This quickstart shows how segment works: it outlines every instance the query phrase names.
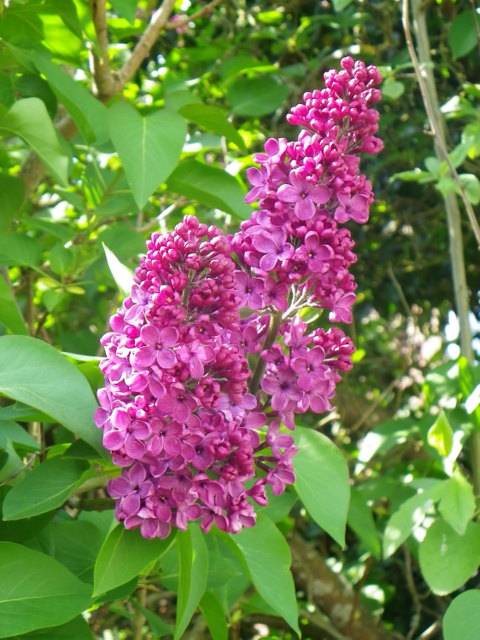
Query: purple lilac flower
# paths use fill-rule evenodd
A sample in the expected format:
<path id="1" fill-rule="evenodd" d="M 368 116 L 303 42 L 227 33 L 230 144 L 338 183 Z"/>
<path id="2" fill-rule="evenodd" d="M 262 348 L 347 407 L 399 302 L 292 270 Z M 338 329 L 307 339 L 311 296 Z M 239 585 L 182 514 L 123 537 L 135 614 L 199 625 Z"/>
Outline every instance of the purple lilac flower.
<path id="1" fill-rule="evenodd" d="M 204 225 L 189 215 L 168 234 L 153 233 L 138 267 L 130 296 L 110 319 L 110 331 L 100 339 L 107 355 L 101 364 L 106 386 L 97 393 L 100 405 L 94 417 L 121 475 L 108 483 L 108 491 L 116 500 L 115 515 L 128 529 L 137 528 L 147 538 L 168 536 L 172 527 L 185 530 L 189 521 L 199 520 L 203 532 L 214 526 L 233 533 L 255 524 L 254 504 L 267 505 L 266 485 L 278 496 L 295 480 L 292 462 L 296 449 L 291 433 L 296 413 L 328 411 L 341 375 L 352 367 L 353 344 L 341 329 L 328 323 L 351 322 L 356 285 L 349 269 L 356 259 L 350 232 L 343 223 L 366 223 L 373 198 L 371 184 L 359 171 L 359 153 L 378 153 L 383 145 L 377 137 L 378 112 L 370 106 L 380 99 L 378 69 L 344 57 L 341 70 L 325 73 L 325 89 L 306 93 L 302 103 L 292 108 L 286 120 L 302 128 L 296 141 L 268 138 L 261 153 L 253 155 L 260 168 L 250 168 L 246 174 L 252 185 L 245 201 L 260 205 L 237 233 L 227 239 L 217 227 Z M 326 310 L 325 327 L 311 330 L 298 313 L 306 307 Z"/>

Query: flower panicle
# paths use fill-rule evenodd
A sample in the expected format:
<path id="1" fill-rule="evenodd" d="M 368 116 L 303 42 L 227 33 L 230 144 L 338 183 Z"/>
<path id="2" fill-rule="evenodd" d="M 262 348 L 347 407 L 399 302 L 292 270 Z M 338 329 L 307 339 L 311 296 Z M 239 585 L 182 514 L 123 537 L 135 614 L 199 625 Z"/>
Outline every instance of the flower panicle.
<path id="1" fill-rule="evenodd" d="M 94 420 L 103 431 L 103 443 L 123 472 L 109 482 L 108 491 L 116 499 L 115 516 L 129 529 L 137 527 L 146 538 L 169 536 L 172 527 L 184 530 L 195 519 L 206 533 L 212 526 L 235 533 L 256 523 L 254 504 L 267 505 L 267 486 L 275 496 L 295 481 L 292 460 L 296 451 L 293 435 L 295 413 L 328 411 L 342 373 L 350 369 L 353 343 L 334 323 L 350 323 L 356 285 L 349 268 L 357 260 L 349 230 L 341 226 L 350 220 L 365 224 L 373 197 L 370 183 L 359 171 L 359 152 L 376 153 L 382 148 L 376 134 L 379 114 L 370 106 L 380 99 L 378 69 L 345 57 L 341 70 L 325 73 L 325 89 L 305 94 L 303 103 L 292 108 L 286 120 L 302 128 L 296 141 L 268 139 L 263 153 L 254 155 L 259 167 L 246 170 L 252 186 L 245 200 L 260 205 L 236 234 L 227 237 L 216 226 L 208 226 L 188 215 L 168 234 L 153 233 L 135 274 L 135 283 L 128 298 L 110 319 L 110 331 L 100 339 L 107 355 L 100 365 L 106 386 L 98 391 L 99 404 Z M 329 326 L 311 331 L 299 314 L 307 307 L 327 312 Z"/>

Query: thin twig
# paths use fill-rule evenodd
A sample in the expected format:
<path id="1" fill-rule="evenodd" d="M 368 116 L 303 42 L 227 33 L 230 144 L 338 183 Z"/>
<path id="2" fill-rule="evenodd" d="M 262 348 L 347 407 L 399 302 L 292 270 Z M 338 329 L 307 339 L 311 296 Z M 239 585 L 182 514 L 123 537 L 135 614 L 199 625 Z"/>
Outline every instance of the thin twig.
<path id="1" fill-rule="evenodd" d="M 282 322 L 283 318 L 282 312 L 276 312 L 271 317 L 269 331 L 263 345 L 262 350 L 266 350 L 271 348 L 276 338 Z M 250 393 L 255 394 L 258 390 L 263 373 L 267 362 L 259 355 L 251 380 L 249 389 Z"/>
<path id="2" fill-rule="evenodd" d="M 203 16 L 217 6 L 223 0 L 213 0 L 195 13 L 191 15 L 184 16 L 175 20 L 171 20 L 165 25 L 165 29 L 175 29 L 180 28 L 197 19 Z"/>
<path id="3" fill-rule="evenodd" d="M 411 309 L 405 296 L 402 288 L 394 272 L 393 267 L 390 262 L 387 267 L 387 272 L 389 276 L 396 291 L 400 301 L 406 313 L 406 315 L 410 317 L 412 313 Z"/>
<path id="4" fill-rule="evenodd" d="M 119 72 L 118 79 L 121 88 L 131 79 L 138 69 L 145 58 L 149 53 L 160 33 L 167 23 L 174 6 L 176 0 L 164 0 L 161 6 L 153 14 L 149 24 L 134 49 L 131 56 L 125 63 Z"/>
<path id="5" fill-rule="evenodd" d="M 93 67 L 97 96 L 102 101 L 108 99 L 115 91 L 115 80 L 112 74 L 108 54 L 108 49 L 109 45 L 108 34 L 106 10 L 106 0 L 90 0 L 90 9 L 100 51 L 99 57 L 94 50 L 92 53 Z"/>
<path id="6" fill-rule="evenodd" d="M 417 78 L 422 96 L 432 135 L 434 136 L 438 154 L 443 161 L 445 161 L 449 169 L 450 175 L 455 182 L 457 188 L 465 207 L 470 224 L 480 250 L 480 227 L 477 220 L 472 206 L 466 194 L 458 174 L 449 157 L 443 134 L 443 122 L 441 118 L 437 118 L 436 110 L 432 101 L 432 97 L 437 91 L 432 91 L 432 87 L 428 87 L 427 72 L 425 64 L 421 65 L 417 56 L 413 42 L 410 25 L 409 0 L 402 0 L 402 18 L 406 41 L 407 46 Z M 421 12 L 425 12 L 423 8 L 419 8 L 416 12 L 417 19 Z"/>
<path id="7" fill-rule="evenodd" d="M 18 469 L 5 478 L 4 480 L 0 482 L 0 487 L 9 483 L 9 482 L 31 466 L 40 454 L 40 452 L 34 452 L 27 460 L 25 464 L 19 469 Z"/>
<path id="8" fill-rule="evenodd" d="M 352 433 L 358 430 L 368 419 L 375 411 L 379 405 L 388 394 L 394 389 L 398 382 L 398 379 L 396 378 L 386 387 L 380 395 L 376 397 L 374 401 L 370 404 L 368 408 L 360 417 L 354 425 L 350 428 L 349 432 Z"/>
<path id="9" fill-rule="evenodd" d="M 467 198 L 455 169 L 451 164 L 446 147 L 444 122 L 439 108 L 436 88 L 431 67 L 430 46 L 425 17 L 425 10 L 420 0 L 412 0 L 413 14 L 419 54 L 418 59 L 413 42 L 410 27 L 409 0 L 402 0 L 402 17 L 407 45 L 418 79 L 431 129 L 435 137 L 435 149 L 438 158 L 446 161 L 464 203 L 477 242 L 480 246 L 480 231 L 472 208 Z M 467 284 L 460 215 L 456 194 L 451 192 L 443 194 L 446 211 L 456 309 L 459 320 L 461 353 L 469 362 L 473 362 L 472 335 L 469 320 L 470 304 Z M 472 435 L 469 442 L 472 479 L 475 495 L 480 506 L 480 432 L 476 431 Z"/>
<path id="10" fill-rule="evenodd" d="M 421 611 L 421 603 L 419 595 L 416 589 L 415 582 L 413 575 L 411 556 L 409 549 L 405 546 L 403 546 L 404 556 L 404 573 L 408 590 L 412 598 L 414 609 L 414 613 L 411 620 L 409 630 L 405 640 L 412 640 L 420 623 Z"/>
<path id="11" fill-rule="evenodd" d="M 441 628 L 441 625 L 439 621 L 436 621 L 431 625 L 416 638 L 416 640 L 429 640 L 432 638 L 436 637 Z"/>

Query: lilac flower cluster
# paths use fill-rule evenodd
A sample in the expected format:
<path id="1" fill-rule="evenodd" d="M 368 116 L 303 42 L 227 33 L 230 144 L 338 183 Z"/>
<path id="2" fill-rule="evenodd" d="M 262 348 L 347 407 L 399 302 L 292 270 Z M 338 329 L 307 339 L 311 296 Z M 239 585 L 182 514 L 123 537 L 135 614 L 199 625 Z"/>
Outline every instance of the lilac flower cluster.
<path id="1" fill-rule="evenodd" d="M 204 532 L 213 525 L 233 533 L 255 524 L 254 504 L 267 504 L 266 484 L 276 496 L 295 480 L 291 461 L 296 451 L 292 435 L 283 429 L 294 429 L 294 414 L 310 410 L 317 413 L 328 411 L 342 372 L 349 370 L 354 347 L 345 333 L 335 326 L 310 331 L 298 313 L 306 307 L 328 311 L 328 322 L 350 322 L 356 284 L 349 270 L 356 259 L 349 230 L 338 226 L 348 221 L 366 222 L 373 197 L 370 182 L 358 172 L 358 152 L 377 153 L 382 144 L 375 136 L 379 114 L 369 106 L 381 97 L 374 85 L 382 79 L 377 69 L 345 57 L 341 71 L 325 73 L 326 89 L 305 94 L 303 103 L 293 108 L 287 117 L 290 123 L 303 127 L 296 141 L 269 139 L 264 153 L 254 156 L 260 167 L 246 171 L 253 187 L 245 200 L 260 204 L 238 233 L 227 238 L 215 226 L 208 227 L 189 215 L 169 234 L 153 234 L 137 269 L 131 294 L 110 320 L 111 331 L 101 338 L 106 354 L 101 366 L 106 385 L 98 394 L 100 406 L 95 415 L 96 424 L 103 429 L 103 443 L 123 473 L 109 482 L 108 491 L 116 500 L 116 517 L 128 528 L 140 528 L 143 537 L 167 537 L 172 526 L 184 530 L 190 520 L 199 520 Z"/>
<path id="2" fill-rule="evenodd" d="M 110 321 L 112 330 L 101 338 L 107 356 L 100 365 L 107 385 L 98 394 L 100 406 L 95 415 L 96 424 L 103 428 L 103 444 L 110 451 L 115 464 L 124 468 L 122 475 L 110 481 L 108 491 L 116 499 L 116 516 L 128 528 L 139 527 L 144 537 L 167 537 L 172 525 L 184 530 L 189 520 L 201 519 L 201 526 L 206 532 L 214 523 L 221 529 L 235 532 L 255 523 L 255 513 L 249 497 L 260 504 L 266 504 L 265 484 L 281 465 L 286 447 L 293 448 L 293 441 L 277 438 L 272 427 L 268 440 L 273 452 L 269 459 L 267 478 L 246 485 L 255 475 L 254 455 L 264 449 L 256 428 L 266 422 L 262 413 L 255 410 L 258 400 L 246 391 L 249 372 L 244 345 L 251 341 L 255 324 L 252 320 L 245 332 L 240 319 L 234 272 L 237 267 L 231 258 L 229 243 L 219 229 L 201 224 L 193 217 L 186 217 L 170 234 L 155 233 L 147 245 L 148 251 L 136 271 L 135 284 L 130 295 Z"/>

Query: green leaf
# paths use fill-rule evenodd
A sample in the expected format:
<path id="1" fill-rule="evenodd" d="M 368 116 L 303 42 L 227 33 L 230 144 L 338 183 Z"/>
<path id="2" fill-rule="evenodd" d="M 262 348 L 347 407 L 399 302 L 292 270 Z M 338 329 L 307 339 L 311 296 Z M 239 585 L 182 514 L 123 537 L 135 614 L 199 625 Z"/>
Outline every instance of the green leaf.
<path id="1" fill-rule="evenodd" d="M 372 512 L 361 492 L 354 488 L 351 488 L 351 497 L 348 515 L 348 524 L 365 546 L 372 554 L 376 558 L 380 558 L 381 554 L 381 545 L 377 529 L 373 517 Z"/>
<path id="2" fill-rule="evenodd" d="M 428 489 L 424 490 L 409 498 L 403 502 L 399 509 L 390 517 L 384 532 L 383 549 L 384 558 L 391 556 L 416 528 L 422 524 L 425 518 L 427 512 L 432 511 L 434 501 L 440 497 L 443 484 L 441 481 L 436 481 L 434 485 Z"/>
<path id="3" fill-rule="evenodd" d="M 51 628 L 40 629 L 27 634 L 18 635 L 6 640 L 94 640 L 94 637 L 86 621 L 82 616 L 78 617 L 63 625 Z"/>
<path id="4" fill-rule="evenodd" d="M 244 141 L 233 125 L 227 120 L 226 113 L 221 109 L 215 106 L 200 104 L 188 104 L 179 109 L 179 113 L 188 120 L 208 130 L 223 136 L 230 142 L 234 143 L 243 151 L 247 151 Z"/>
<path id="5" fill-rule="evenodd" d="M 473 159 L 480 155 L 480 120 L 477 121 L 467 124 L 462 133 L 461 139 L 464 144 L 468 145 L 468 158 Z"/>
<path id="6" fill-rule="evenodd" d="M 480 591 L 477 589 L 464 592 L 457 596 L 449 605 L 445 613 L 443 621 L 443 632 L 444 640 L 477 640 L 480 636 Z"/>
<path id="7" fill-rule="evenodd" d="M 334 9 L 337 13 L 342 11 L 346 9 L 353 1 L 354 0 L 333 0 L 332 4 L 333 4 Z"/>
<path id="8" fill-rule="evenodd" d="M 94 640 L 92 633 L 86 621 L 82 616 L 78 617 L 63 625 L 51 628 L 40 629 L 27 634 L 18 635 L 6 640 Z"/>
<path id="9" fill-rule="evenodd" d="M 396 100 L 404 94 L 405 88 L 403 83 L 392 78 L 387 78 L 382 85 L 381 89 L 383 96 L 391 100 Z"/>
<path id="10" fill-rule="evenodd" d="M 417 169 L 406 171 L 400 172 L 393 174 L 390 180 L 392 181 L 396 179 L 399 179 L 404 181 L 424 183 L 433 181 L 434 179 L 430 173 L 416 168 Z"/>
<path id="11" fill-rule="evenodd" d="M 102 244 L 111 274 L 121 294 L 125 297 L 129 296 L 131 290 L 134 283 L 134 274 L 128 267 L 122 264 L 111 250 L 103 243 Z"/>
<path id="12" fill-rule="evenodd" d="M 301 427 L 297 427 L 295 434 L 296 444 L 299 450 L 293 460 L 296 478 L 295 489 L 312 518 L 343 547 L 345 543 L 345 532 L 350 496 L 350 490 L 348 468 L 345 458 L 337 447 L 324 435 L 314 430 Z M 328 491 L 319 489 L 328 487 Z"/>
<path id="13" fill-rule="evenodd" d="M 448 42 L 454 59 L 459 58 L 464 56 L 474 49 L 477 45 L 477 30 L 474 22 L 475 18 L 480 29 L 480 16 L 469 8 L 456 16 L 451 25 L 448 35 Z"/>
<path id="14" fill-rule="evenodd" d="M 54 458 L 44 462 L 36 467 L 31 471 L 26 471 L 22 480 L 12 488 L 5 498 L 3 505 L 3 520 L 16 520 L 34 516 L 48 512 L 62 505 L 73 490 L 80 484 L 82 476 L 88 465 L 84 462 L 75 459 L 61 458 Z"/>
<path id="15" fill-rule="evenodd" d="M 137 205 L 142 208 L 146 203 L 159 184 L 165 180 L 176 166 L 186 137 L 186 124 L 183 118 L 177 114 L 166 110 L 160 110 L 145 117 L 141 116 L 134 107 L 125 102 L 116 102 L 109 110 L 109 124 L 110 134 L 115 148 L 122 162 L 127 179 L 131 187 Z"/>
<path id="16" fill-rule="evenodd" d="M 111 0 L 111 3 L 115 11 L 122 17 L 132 24 L 134 23 L 136 15 L 138 2 L 135 0 Z"/>
<path id="17" fill-rule="evenodd" d="M 432 447 L 437 450 L 442 457 L 448 456 L 451 451 L 453 442 L 453 430 L 444 411 L 443 410 L 428 431 L 427 438 L 428 444 Z"/>
<path id="18" fill-rule="evenodd" d="M 480 431 L 480 404 L 476 403 L 475 396 L 476 387 L 480 384 L 480 376 L 478 370 L 473 367 L 466 357 L 460 356 L 458 360 L 458 379 L 467 412 L 470 414 L 470 418 L 474 424 L 476 429 Z"/>
<path id="19" fill-rule="evenodd" d="M 250 580 L 245 570 L 242 558 L 239 553 L 238 549 L 227 535 L 213 528 L 206 537 L 209 559 L 209 569 L 207 583 L 207 591 L 213 594 L 222 605 L 224 613 L 227 615 L 233 605 L 247 589 L 250 584 Z"/>
<path id="20" fill-rule="evenodd" d="M 92 522 L 76 520 L 69 520 L 60 522 L 52 522 L 41 532 L 37 539 L 40 546 L 38 550 L 44 551 L 57 560 L 81 580 L 88 583 L 93 583 L 93 571 L 97 555 L 103 540 L 100 530 Z M 33 545 L 29 541 L 29 546 Z"/>
<path id="21" fill-rule="evenodd" d="M 439 159 L 435 157 L 431 156 L 425 159 L 425 165 L 428 171 L 436 178 L 438 178 L 440 173 L 441 163 Z"/>
<path id="22" fill-rule="evenodd" d="M 24 335 L 28 335 L 28 330 L 11 291 L 2 273 L 0 276 L 0 324 L 2 324 L 13 333 Z"/>
<path id="23" fill-rule="evenodd" d="M 475 510 L 475 499 L 472 485 L 466 479 L 457 469 L 453 477 L 444 482 L 439 506 L 439 510 L 445 521 L 460 535 L 464 535 L 469 522 L 473 517 Z"/>
<path id="24" fill-rule="evenodd" d="M 109 138 L 107 123 L 107 109 L 101 102 L 97 100 L 78 82 L 71 77 L 58 65 L 54 64 L 44 56 L 36 56 L 35 64 L 40 73 L 44 74 L 51 88 L 59 100 L 68 110 L 84 138 L 88 142 L 103 143 Z"/>
<path id="25" fill-rule="evenodd" d="M 62 19 L 63 22 L 77 38 L 82 39 L 83 35 L 82 29 L 76 8 L 74 0 L 62 0 L 61 5 L 55 0 L 49 0 L 46 6 L 50 5 L 54 12 L 58 13 Z"/>
<path id="26" fill-rule="evenodd" d="M 51 270 L 62 277 L 69 272 L 73 265 L 74 259 L 72 251 L 64 247 L 62 242 L 55 244 L 49 252 L 49 261 Z"/>
<path id="27" fill-rule="evenodd" d="M 467 173 L 465 174 L 460 174 L 459 179 L 465 191 L 466 196 L 471 204 L 475 205 L 479 204 L 480 200 L 480 181 L 476 175 Z"/>
<path id="28" fill-rule="evenodd" d="M 8 266 L 34 266 L 39 262 L 41 254 L 41 248 L 37 242 L 31 238 L 25 235 L 10 233 L 5 233 L 0 236 L 0 264 Z"/>
<path id="29" fill-rule="evenodd" d="M 459 535 L 443 520 L 438 519 L 429 528 L 424 539 L 419 546 L 419 561 L 423 576 L 434 593 L 438 595 L 445 595 L 461 587 L 472 575 L 478 568 L 480 561 L 480 523 L 470 522 L 467 527 L 464 535 Z"/>
<path id="30" fill-rule="evenodd" d="M 0 637 L 4 638 L 9 636 L 23 634 L 47 626 L 56 626 L 67 622 L 85 610 L 90 604 L 91 587 L 82 582 L 57 561 L 44 554 L 10 542 L 0 542 Z"/>
<path id="31" fill-rule="evenodd" d="M 167 635 L 172 635 L 173 631 L 172 627 L 165 622 L 157 615 L 150 610 L 143 606 L 136 600 L 132 597 L 131 601 L 134 606 L 144 615 L 153 633 L 157 636 L 161 637 Z"/>
<path id="32" fill-rule="evenodd" d="M 171 175 L 167 183 L 169 189 L 210 207 L 219 209 L 233 215 L 238 219 L 243 220 L 248 218 L 251 213 L 251 207 L 244 202 L 245 195 L 241 186 L 235 178 L 221 169 L 204 164 L 194 160 L 188 160 L 180 164 Z"/>
<path id="33" fill-rule="evenodd" d="M 23 202 L 24 194 L 24 182 L 19 178 L 2 173 L 0 176 L 0 230 L 6 229 L 14 218 L 19 214 Z"/>
<path id="34" fill-rule="evenodd" d="M 62 185 L 66 185 L 68 180 L 68 168 L 69 160 L 60 144 L 54 127 L 43 102 L 38 98 L 32 97 L 17 101 L 12 107 L 0 120 L 0 130 L 21 137 L 40 158 L 45 167 L 53 177 Z"/>
<path id="35" fill-rule="evenodd" d="M 179 580 L 177 606 L 174 640 L 181 639 L 206 589 L 208 570 L 208 550 L 202 533 L 197 525 L 190 524 L 188 530 L 177 534 L 177 546 L 179 562 Z"/>
<path id="36" fill-rule="evenodd" d="M 249 78 L 241 78 L 235 81 L 229 88 L 227 92 L 227 99 L 232 106 L 232 110 L 234 114 L 246 116 L 261 116 L 271 113 L 283 105 L 288 95 L 289 90 L 287 86 L 278 82 L 273 76 L 266 76 L 265 77 Z"/>
<path id="37" fill-rule="evenodd" d="M 204 594 L 200 604 L 200 610 L 209 628 L 212 640 L 228 640 L 228 628 L 226 618 L 221 604 L 217 597 L 210 592 Z"/>
<path id="38" fill-rule="evenodd" d="M 300 635 L 298 624 L 298 610 L 293 579 L 290 571 L 291 561 L 291 554 L 290 549 L 284 537 L 272 521 L 266 516 L 258 513 L 255 527 L 245 529 L 230 537 L 240 550 L 255 588 L 261 596 L 280 616 L 284 618 L 293 630 Z"/>
<path id="39" fill-rule="evenodd" d="M 0 104 L 8 108 L 11 107 L 15 100 L 13 79 L 10 74 L 0 70 Z"/>
<path id="40" fill-rule="evenodd" d="M 0 392 L 12 399 L 29 405 L 50 416 L 87 442 L 104 455 L 100 432 L 93 423 L 93 417 L 97 404 L 87 381 L 77 368 L 52 347 L 43 341 L 25 336 L 2 336 L 0 340 Z"/>
<path id="41" fill-rule="evenodd" d="M 22 427 L 14 421 L 0 419 L 0 437 L 2 435 L 10 440 L 18 448 L 22 450 L 22 452 L 29 452 L 38 451 L 40 447 L 39 443 L 31 436 L 26 429 Z"/>
<path id="42" fill-rule="evenodd" d="M 164 540 L 156 539 L 150 540 L 142 537 L 138 529 L 126 530 L 122 525 L 118 525 L 110 533 L 100 549 L 94 571 L 94 596 L 99 595 L 127 582 L 141 573 L 164 554 L 174 540 L 173 535 Z"/>

